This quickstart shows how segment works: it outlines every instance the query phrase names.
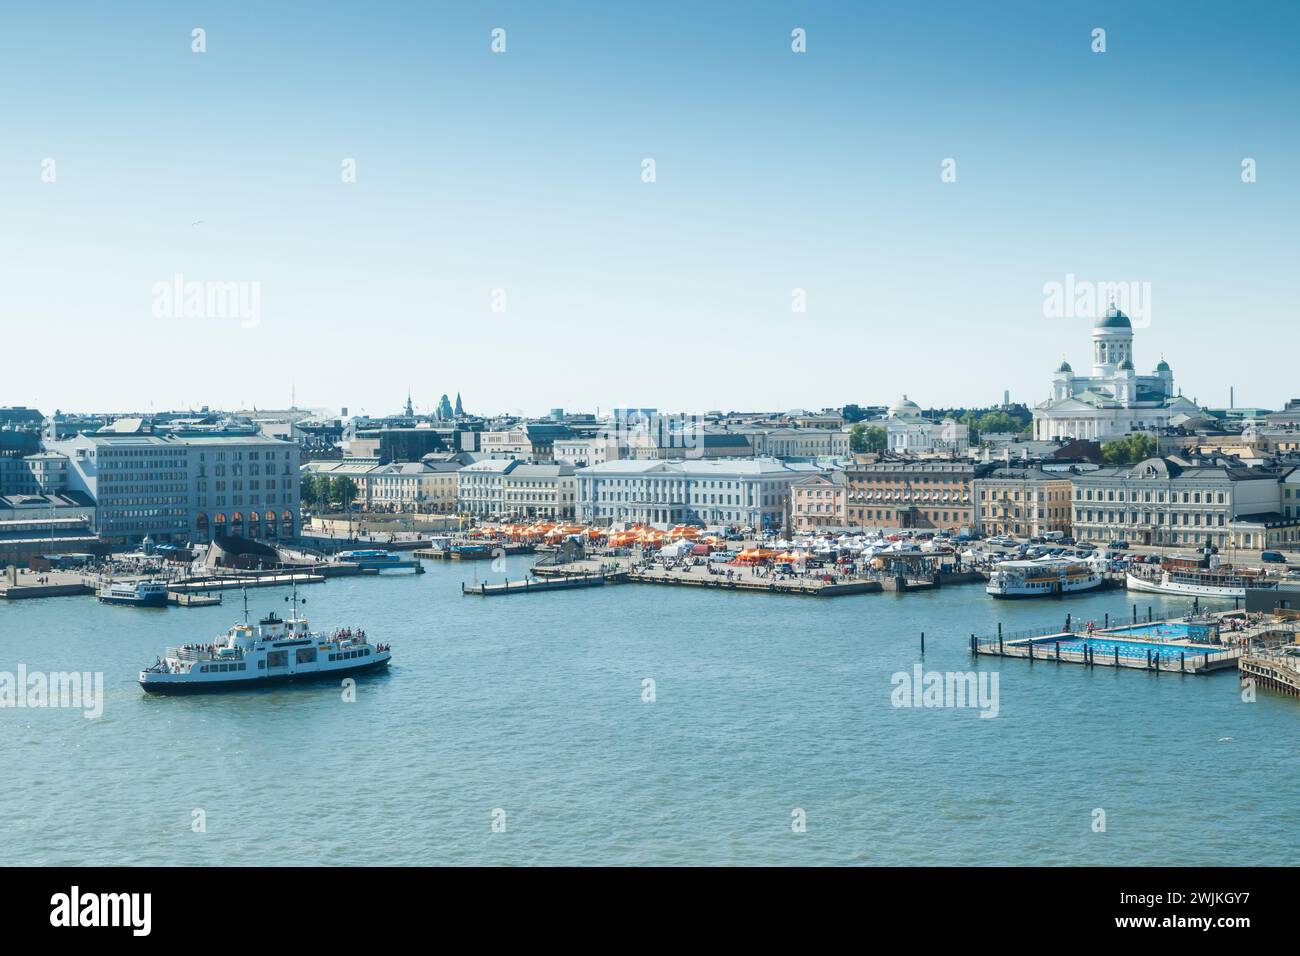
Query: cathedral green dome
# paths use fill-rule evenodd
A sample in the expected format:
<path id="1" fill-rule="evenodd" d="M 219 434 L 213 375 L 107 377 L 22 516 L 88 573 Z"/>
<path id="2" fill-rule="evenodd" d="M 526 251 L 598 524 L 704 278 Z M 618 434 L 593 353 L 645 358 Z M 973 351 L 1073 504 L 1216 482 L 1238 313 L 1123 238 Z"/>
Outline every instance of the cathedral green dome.
<path id="1" fill-rule="evenodd" d="M 1067 361 L 1063 361 L 1057 370 L 1057 373 L 1068 373 L 1072 372 L 1072 368 Z"/>
<path id="2" fill-rule="evenodd" d="M 1132 329 L 1130 318 L 1112 304 L 1107 310 L 1095 323 L 1094 328 L 1100 329 L 1107 328 L 1123 328 Z"/>
<path id="3" fill-rule="evenodd" d="M 1171 371 L 1169 364 L 1165 361 L 1162 358 L 1157 365 L 1155 370 L 1158 372 L 1164 372 Z"/>

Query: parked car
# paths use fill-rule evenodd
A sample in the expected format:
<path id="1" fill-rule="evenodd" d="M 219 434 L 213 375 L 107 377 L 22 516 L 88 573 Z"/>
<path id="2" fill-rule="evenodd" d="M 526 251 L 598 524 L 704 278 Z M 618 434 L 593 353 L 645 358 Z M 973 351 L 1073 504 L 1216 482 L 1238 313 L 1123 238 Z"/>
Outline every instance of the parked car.
<path id="1" fill-rule="evenodd" d="M 1128 549 L 1131 545 L 1125 540 L 1113 540 L 1108 545 L 1111 549 L 1120 550 Z"/>
<path id="2" fill-rule="evenodd" d="M 1273 550 L 1266 550 L 1261 552 L 1261 561 L 1268 563 L 1277 563 L 1286 564 L 1286 558 L 1281 552 Z"/>

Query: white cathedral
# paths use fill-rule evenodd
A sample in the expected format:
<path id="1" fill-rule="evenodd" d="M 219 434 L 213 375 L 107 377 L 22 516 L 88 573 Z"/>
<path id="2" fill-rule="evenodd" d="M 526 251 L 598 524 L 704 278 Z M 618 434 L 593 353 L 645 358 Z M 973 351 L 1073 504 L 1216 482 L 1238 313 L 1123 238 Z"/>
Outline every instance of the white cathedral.
<path id="1" fill-rule="evenodd" d="M 1152 375 L 1139 376 L 1135 373 L 1132 355 L 1133 328 L 1129 317 L 1113 305 L 1095 323 L 1092 331 L 1093 349 L 1093 367 L 1091 376 L 1077 376 L 1064 360 L 1054 375 L 1052 398 L 1034 409 L 1034 437 L 1039 440 L 1066 438 L 1101 440 L 1169 426 L 1171 419 L 1181 415 L 1195 416 L 1200 411 L 1194 402 L 1175 394 L 1171 368 L 1162 358 Z"/>

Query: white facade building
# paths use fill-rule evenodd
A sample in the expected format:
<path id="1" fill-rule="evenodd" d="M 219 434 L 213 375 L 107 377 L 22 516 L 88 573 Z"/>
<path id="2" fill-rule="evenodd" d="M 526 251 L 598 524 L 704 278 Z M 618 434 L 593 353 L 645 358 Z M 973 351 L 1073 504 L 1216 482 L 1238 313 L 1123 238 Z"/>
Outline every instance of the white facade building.
<path id="1" fill-rule="evenodd" d="M 648 461 L 624 460 L 577 470 L 578 494 L 577 517 L 584 522 L 597 524 L 632 523 L 674 524 L 683 522 L 777 530 L 787 522 L 791 483 L 820 471 L 810 466 L 791 465 L 771 458 L 740 459 L 685 459 Z"/>
<path id="2" fill-rule="evenodd" d="M 1092 375 L 1077 376 L 1068 362 L 1062 362 L 1054 377 L 1052 398 L 1034 410 L 1034 437 L 1040 441 L 1060 438 L 1098 440 L 1122 437 L 1132 433 L 1167 427 L 1172 417 L 1180 414 L 1195 415 L 1200 411 L 1194 403 L 1175 394 L 1171 368 L 1162 358 L 1151 376 L 1138 376 L 1135 371 L 1132 347 L 1133 332 L 1130 319 L 1113 305 L 1096 323 L 1092 331 L 1093 355 Z"/>
<path id="3" fill-rule="evenodd" d="M 949 455 L 957 457 L 965 456 L 969 451 L 969 426 L 948 418 L 938 421 L 925 418 L 919 405 L 905 396 L 890 406 L 883 424 L 888 437 L 888 450 L 895 455 Z"/>

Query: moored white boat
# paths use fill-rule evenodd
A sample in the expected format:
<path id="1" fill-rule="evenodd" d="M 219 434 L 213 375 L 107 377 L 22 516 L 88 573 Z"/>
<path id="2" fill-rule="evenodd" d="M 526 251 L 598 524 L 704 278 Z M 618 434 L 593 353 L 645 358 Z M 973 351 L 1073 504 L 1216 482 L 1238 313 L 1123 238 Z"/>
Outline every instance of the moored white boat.
<path id="1" fill-rule="evenodd" d="M 166 582 L 145 580 L 145 581 L 111 582 L 98 586 L 96 596 L 101 603 L 126 605 L 140 607 L 161 607 L 167 604 L 168 588 Z"/>
<path id="2" fill-rule="evenodd" d="M 1095 590 L 1104 584 L 1105 579 L 1102 564 L 1092 561 L 1049 558 L 1047 559 L 999 562 L 991 574 L 986 589 L 987 594 L 997 598 L 1058 597 L 1070 594 Z"/>

